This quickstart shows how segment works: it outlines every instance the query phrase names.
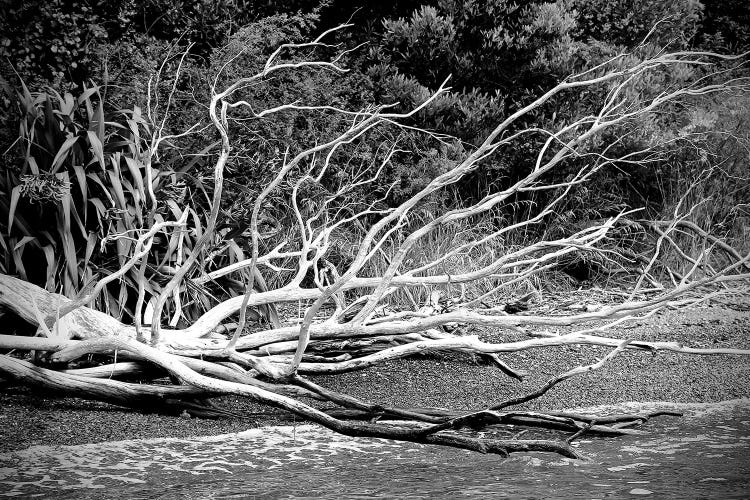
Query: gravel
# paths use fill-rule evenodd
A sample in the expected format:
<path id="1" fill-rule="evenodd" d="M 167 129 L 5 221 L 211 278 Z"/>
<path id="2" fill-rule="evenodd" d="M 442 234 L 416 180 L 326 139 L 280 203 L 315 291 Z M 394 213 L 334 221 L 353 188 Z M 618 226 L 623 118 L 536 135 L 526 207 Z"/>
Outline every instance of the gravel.
<path id="1" fill-rule="evenodd" d="M 501 358 L 513 367 L 529 373 L 523 382 L 513 380 L 494 367 L 467 355 L 431 355 L 388 362 L 368 370 L 314 378 L 321 385 L 373 402 L 402 407 L 436 407 L 468 410 L 490 406 L 506 399 L 536 390 L 550 378 L 580 364 L 592 363 L 610 351 L 606 348 L 582 346 L 533 350 L 506 355 Z M 140 413 L 106 404 L 70 398 L 40 397 L 18 387 L 5 387 L 0 394 L 0 452 L 23 449 L 35 445 L 67 445 L 128 439 L 212 435 L 241 431 L 253 427 L 291 421 L 290 417 L 276 410 L 232 397 L 221 398 L 217 404 L 244 416 L 237 419 L 208 420 Z M 750 397 L 750 356 L 700 356 L 659 352 L 627 351 L 620 354 L 599 370 L 561 383 L 541 398 L 523 405 L 527 409 L 558 409 L 636 401 L 710 402 Z M 613 337 L 641 340 L 672 340 L 694 347 L 729 347 L 750 349 L 750 311 L 711 307 L 680 311 L 667 311 L 610 332 Z M 523 339 L 522 335 L 483 328 L 467 332 L 487 341 L 504 341 Z"/>

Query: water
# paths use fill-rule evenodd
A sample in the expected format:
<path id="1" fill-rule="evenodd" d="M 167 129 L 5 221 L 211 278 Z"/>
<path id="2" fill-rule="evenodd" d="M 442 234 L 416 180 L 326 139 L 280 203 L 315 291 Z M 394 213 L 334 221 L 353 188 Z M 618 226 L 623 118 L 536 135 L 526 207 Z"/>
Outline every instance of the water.
<path id="1" fill-rule="evenodd" d="M 669 408 L 685 412 L 684 418 L 658 417 L 643 427 L 650 435 L 583 439 L 577 445 L 585 460 L 572 460 L 545 454 L 515 455 L 505 458 L 439 447 L 431 447 L 380 440 L 350 439 L 311 425 L 257 429 L 231 435 L 185 439 L 152 439 L 57 447 L 36 446 L 23 451 L 0 454 L 0 497 L 31 498 L 326 498 L 636 498 L 750 498 L 750 399 L 713 404 L 679 405 L 655 403 L 589 409 L 594 413 L 623 412 Z"/>

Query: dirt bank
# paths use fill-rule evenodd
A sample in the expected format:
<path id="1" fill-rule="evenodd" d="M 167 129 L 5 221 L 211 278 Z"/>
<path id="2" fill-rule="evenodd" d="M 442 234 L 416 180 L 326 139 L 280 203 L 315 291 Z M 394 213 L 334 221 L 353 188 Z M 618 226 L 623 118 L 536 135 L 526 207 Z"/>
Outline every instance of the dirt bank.
<path id="1" fill-rule="evenodd" d="M 512 367 L 530 372 L 523 383 L 510 379 L 496 368 L 466 357 L 436 355 L 390 362 L 369 370 L 316 378 L 323 385 L 370 401 L 399 406 L 427 406 L 462 409 L 477 409 L 538 388 L 551 377 L 579 364 L 589 364 L 605 354 L 607 349 L 586 346 L 527 351 L 502 357 Z M 220 405 L 247 416 L 240 420 L 208 420 L 143 414 L 105 404 L 68 398 L 56 399 L 31 396 L 24 389 L 5 387 L 0 393 L 0 451 L 22 449 L 36 444 L 63 445 L 125 439 L 159 437 L 180 437 L 226 433 L 278 422 L 285 417 L 273 410 L 231 398 L 222 399 Z M 560 408 L 634 401 L 710 402 L 750 396 L 750 357 L 730 356 L 697 356 L 629 351 L 617 357 L 599 371 L 563 382 L 542 398 L 528 404 L 528 408 Z M 725 347 L 750 348 L 750 312 L 712 307 L 677 312 L 668 311 L 626 327 L 612 330 L 611 336 L 641 340 L 671 340 L 695 347 Z M 488 341 L 505 341 L 524 338 L 520 335 L 482 329 L 468 332 Z"/>

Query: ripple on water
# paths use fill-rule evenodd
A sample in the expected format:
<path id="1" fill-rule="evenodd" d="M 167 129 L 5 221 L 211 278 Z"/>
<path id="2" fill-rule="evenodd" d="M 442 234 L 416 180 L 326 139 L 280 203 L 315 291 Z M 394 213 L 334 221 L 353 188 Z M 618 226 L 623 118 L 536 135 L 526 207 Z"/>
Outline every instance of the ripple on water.
<path id="1" fill-rule="evenodd" d="M 374 439 L 351 439 L 312 425 L 268 427 L 234 434 L 187 439 L 172 438 L 124 441 L 76 446 L 36 446 L 25 450 L 0 454 L 0 496 L 26 498 L 39 494 L 59 498 L 104 498 L 115 489 L 124 498 L 224 498 L 248 496 L 250 490 L 257 498 L 284 496 L 291 498 L 340 498 L 343 492 L 354 498 L 389 498 L 408 495 L 412 498 L 438 498 L 518 496 L 534 498 L 580 496 L 596 497 L 638 495 L 743 498 L 750 494 L 750 470 L 745 458 L 750 450 L 750 399 L 706 405 L 683 405 L 644 403 L 581 409 L 596 414 L 674 409 L 686 413 L 684 418 L 666 417 L 652 420 L 645 428 L 650 435 L 605 439 L 586 438 L 576 445 L 588 459 L 574 460 L 539 454 L 518 455 L 509 459 L 444 448 L 432 447 Z"/>

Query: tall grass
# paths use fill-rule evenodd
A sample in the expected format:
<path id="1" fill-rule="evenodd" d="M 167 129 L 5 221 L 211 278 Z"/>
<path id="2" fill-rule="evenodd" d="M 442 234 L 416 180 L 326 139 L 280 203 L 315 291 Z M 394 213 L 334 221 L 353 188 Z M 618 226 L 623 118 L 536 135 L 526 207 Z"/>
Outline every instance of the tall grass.
<path id="1" fill-rule="evenodd" d="M 520 248 L 526 243 L 527 235 L 511 233 L 508 237 L 492 239 L 486 242 L 476 243 L 498 229 L 497 225 L 487 218 L 453 222 L 439 226 L 421 238 L 409 252 L 403 262 L 401 269 L 406 270 L 418 268 L 452 253 L 438 265 L 423 272 L 419 276 L 451 276 L 466 273 L 488 265 L 504 255 Z M 509 276 L 494 275 L 487 278 L 466 283 L 451 283 L 447 285 L 411 287 L 399 289 L 388 296 L 388 302 L 395 307 L 413 309 L 429 303 L 432 293 L 437 290 L 447 299 L 460 299 L 466 302 L 484 297 L 483 302 L 493 303 L 537 289 L 538 283 L 532 278 L 515 281 Z M 392 242 L 387 243 L 362 271 L 362 276 L 382 276 L 391 262 L 389 256 L 394 254 L 400 239 L 397 235 Z M 426 222 L 430 216 L 429 208 L 411 217 L 411 222 L 414 226 Z M 406 237 L 410 231 L 406 227 L 401 236 Z M 451 253 L 459 247 L 463 250 Z"/>
<path id="2" fill-rule="evenodd" d="M 677 151 L 658 170 L 655 182 L 664 203 L 655 217 L 670 221 L 676 216 L 694 224 L 710 235 L 719 238 L 744 255 L 750 252 L 750 126 L 750 98 L 746 95 L 724 96 L 723 100 L 698 103 L 690 112 L 680 132 L 685 138 L 686 146 Z M 688 229 L 682 229 L 672 234 L 672 239 L 681 246 L 684 254 L 694 259 L 701 257 L 706 258 L 706 265 L 721 267 L 736 259 L 717 246 L 715 241 Z M 662 259 L 664 265 L 679 273 L 687 272 L 694 265 L 670 244 Z"/>

